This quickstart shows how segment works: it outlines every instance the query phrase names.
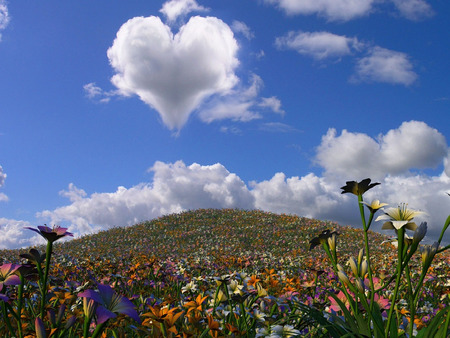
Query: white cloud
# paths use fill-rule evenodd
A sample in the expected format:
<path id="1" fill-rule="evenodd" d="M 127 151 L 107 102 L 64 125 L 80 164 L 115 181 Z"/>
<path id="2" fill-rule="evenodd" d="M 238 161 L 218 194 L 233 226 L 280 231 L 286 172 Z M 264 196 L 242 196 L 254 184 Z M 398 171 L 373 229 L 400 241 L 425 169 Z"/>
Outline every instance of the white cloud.
<path id="1" fill-rule="evenodd" d="M 33 227 L 29 222 L 9 219 L 4 218 L 0 218 L 0 249 L 11 249 L 30 246 L 38 244 L 42 244 L 44 241 L 40 236 L 35 234 L 29 230 L 23 228 L 26 227 Z"/>
<path id="2" fill-rule="evenodd" d="M 217 120 L 230 119 L 243 122 L 251 121 L 252 120 L 262 118 L 262 115 L 257 111 L 257 107 L 267 109 L 275 113 L 284 114 L 284 112 L 281 108 L 281 101 L 275 97 L 258 99 L 259 93 L 263 85 L 262 79 L 257 74 L 252 74 L 250 85 L 246 88 L 238 88 L 232 91 L 227 95 L 222 97 L 218 97 L 212 100 L 199 112 L 199 116 L 202 121 L 209 123 Z"/>
<path id="3" fill-rule="evenodd" d="M 292 126 L 284 123 L 278 122 L 269 122 L 265 123 L 262 123 L 259 127 L 259 129 L 265 131 L 275 133 L 285 133 L 298 132 L 299 130 Z"/>
<path id="4" fill-rule="evenodd" d="M 0 31 L 5 29 L 9 23 L 10 19 L 10 18 L 7 6 L 5 1 L 4 0 L 0 0 Z M 2 36 L 0 32 L 0 41 L 2 40 Z"/>
<path id="5" fill-rule="evenodd" d="M 229 26 L 219 19 L 212 17 L 192 17 L 175 36 L 169 27 L 162 23 L 160 18 L 152 17 L 135 17 L 122 25 L 113 44 L 109 49 L 107 54 L 111 64 L 116 72 L 112 79 L 113 84 L 125 95 L 136 94 L 143 101 L 158 111 L 164 123 L 171 129 L 180 129 L 186 122 L 191 112 L 195 109 L 207 98 L 215 94 L 225 95 L 237 84 L 238 79 L 234 72 L 239 62 L 236 56 L 238 49 L 237 43 Z"/>
<path id="6" fill-rule="evenodd" d="M 428 18 L 434 15 L 434 12 L 430 5 L 425 1 L 421 0 L 393 0 L 394 5 L 396 6 L 402 16 L 406 18 L 411 20 L 416 21 Z"/>
<path id="7" fill-rule="evenodd" d="M 330 20 L 346 21 L 369 14 L 372 9 L 372 5 L 377 1 L 373 0 L 265 0 L 266 3 L 273 4 L 284 11 L 289 15 L 295 15 L 299 14 L 306 15 L 316 14 L 324 17 Z"/>
<path id="8" fill-rule="evenodd" d="M 445 137 L 435 129 L 422 122 L 411 121 L 403 123 L 398 129 L 390 130 L 387 134 L 379 136 L 377 140 L 365 134 L 349 132 L 345 130 L 337 137 L 335 129 L 329 129 L 326 135 L 322 137 L 322 141 L 317 149 L 316 162 L 329 174 L 336 174 L 346 177 L 350 176 L 356 179 L 362 179 L 368 176 L 379 180 L 387 175 L 395 175 L 408 174 L 411 169 L 418 169 L 433 168 L 441 164 L 448 151 Z"/>
<path id="9" fill-rule="evenodd" d="M 250 40 L 253 38 L 254 38 L 254 34 L 250 29 L 245 23 L 240 21 L 235 20 L 232 22 L 231 29 L 236 33 L 240 33 L 244 35 L 244 37 Z"/>
<path id="10" fill-rule="evenodd" d="M 303 55 L 307 55 L 319 60 L 332 57 L 339 57 L 351 54 L 353 50 L 359 50 L 363 45 L 355 38 L 350 38 L 326 32 L 289 32 L 288 34 L 282 37 L 278 37 L 275 42 L 276 46 L 281 49 L 292 49 Z"/>
<path id="11" fill-rule="evenodd" d="M 195 11 L 198 12 L 204 12 L 209 10 L 204 7 L 199 5 L 195 0 L 172 0 L 164 3 L 160 12 L 164 14 L 167 18 L 169 22 L 175 21 L 178 17 L 183 16 Z"/>
<path id="12" fill-rule="evenodd" d="M 84 198 L 84 191 L 76 188 L 71 184 L 66 195 L 71 198 L 72 204 L 51 211 L 47 210 L 40 213 L 39 217 L 51 219 L 52 223 L 70 222 L 70 230 L 77 234 L 81 234 L 93 232 L 116 225 L 129 225 L 163 215 L 189 209 L 206 208 L 251 208 L 253 204 L 253 198 L 243 181 L 220 164 L 205 166 L 194 164 L 186 166 L 183 162 L 179 161 L 173 164 L 158 162 L 150 169 L 154 175 L 152 184 L 143 183 L 130 188 L 120 187 L 114 193 L 96 193 Z"/>
<path id="13" fill-rule="evenodd" d="M 370 50 L 369 55 L 358 60 L 356 67 L 356 76 L 352 79 L 356 81 L 379 82 L 397 84 L 410 85 L 416 81 L 417 75 L 412 69 L 413 67 L 407 54 L 386 49 L 376 46 Z"/>
<path id="14" fill-rule="evenodd" d="M 279 114 L 284 116 L 285 112 L 282 108 L 281 110 L 281 101 L 277 98 L 273 96 L 271 97 L 265 97 L 261 98 L 261 100 L 258 104 L 258 106 L 265 108 L 268 108 L 274 112 Z"/>
<path id="15" fill-rule="evenodd" d="M 36 215 L 55 224 L 67 225 L 78 236 L 114 226 L 130 225 L 166 214 L 200 208 L 224 208 L 259 209 L 280 213 L 290 213 L 322 220 L 333 220 L 345 225 L 359 226 L 360 222 L 356 196 L 341 193 L 340 187 L 348 180 L 359 180 L 369 177 L 382 184 L 364 194 L 366 202 L 376 198 L 394 207 L 403 202 L 408 203 L 409 208 L 424 210 L 427 215 L 416 220 L 427 221 L 429 226 L 428 239 L 436 239 L 448 214 L 450 202 L 450 177 L 445 171 L 435 176 L 418 173 L 416 169 L 432 168 L 443 162 L 448 170 L 449 151 L 444 135 L 422 122 L 409 121 L 375 139 L 365 134 L 343 131 L 340 136 L 332 129 L 324 136 L 317 150 L 316 160 L 325 170 L 321 177 L 311 172 L 301 177 L 288 177 L 282 172 L 274 174 L 271 179 L 245 184 L 240 177 L 230 172 L 221 164 L 208 165 L 192 164 L 188 166 L 181 161 L 174 163 L 157 162 L 149 169 L 153 174 L 152 180 L 129 188 L 119 187 L 115 192 L 95 193 L 90 195 L 70 184 L 68 190 L 60 193 L 70 199 L 70 203 L 53 210 L 47 210 Z M 27 245 L 37 239 L 26 240 L 30 233 L 21 230 L 27 224 L 12 220 L 0 219 L 0 247 L 18 247 L 17 243 Z M 382 224 L 374 223 L 373 229 L 380 230 Z M 444 240 L 450 243 L 450 234 Z"/>
<path id="16" fill-rule="evenodd" d="M 83 87 L 86 97 L 93 100 L 97 100 L 102 103 L 106 103 L 110 101 L 111 97 L 118 95 L 119 95 L 117 91 L 105 91 L 94 83 L 93 82 L 85 85 Z"/>
<path id="17" fill-rule="evenodd" d="M 7 176 L 6 173 L 3 172 L 3 169 L 1 165 L 0 166 L 0 189 L 3 186 Z M 3 193 L 0 193 L 0 202 L 4 201 L 8 201 L 8 197 Z"/>

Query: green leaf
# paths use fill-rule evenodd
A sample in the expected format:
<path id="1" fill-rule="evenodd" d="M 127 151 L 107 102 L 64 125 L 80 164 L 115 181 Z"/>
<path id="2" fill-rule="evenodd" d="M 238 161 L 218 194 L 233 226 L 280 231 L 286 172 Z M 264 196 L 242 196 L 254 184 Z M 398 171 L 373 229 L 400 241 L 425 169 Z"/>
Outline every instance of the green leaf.
<path id="1" fill-rule="evenodd" d="M 443 321 L 443 318 L 445 315 L 450 309 L 450 307 L 448 307 L 438 312 L 436 315 L 426 328 L 421 329 L 416 337 L 421 338 L 445 337 L 445 335 L 439 335 L 438 332 L 446 333 L 447 330 L 448 332 L 449 320 L 450 316 L 447 316 L 447 317 L 444 324 L 442 325 L 440 329 L 439 328 Z"/>

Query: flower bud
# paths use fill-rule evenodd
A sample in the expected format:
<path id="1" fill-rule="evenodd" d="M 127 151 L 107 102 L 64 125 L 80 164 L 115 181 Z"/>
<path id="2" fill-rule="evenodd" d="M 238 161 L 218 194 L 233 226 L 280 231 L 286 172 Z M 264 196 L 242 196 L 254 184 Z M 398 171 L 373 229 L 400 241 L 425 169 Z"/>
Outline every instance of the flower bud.
<path id="1" fill-rule="evenodd" d="M 361 265 L 361 269 L 360 274 L 362 278 L 364 278 L 368 271 L 368 263 L 366 259 L 364 259 Z"/>
<path id="2" fill-rule="evenodd" d="M 417 244 L 425 237 L 427 230 L 427 222 L 422 222 L 416 230 L 415 230 L 413 238 L 413 244 Z"/>
<path id="3" fill-rule="evenodd" d="M 334 251 L 336 248 L 336 234 L 334 233 L 327 239 L 328 241 L 328 243 L 331 251 Z"/>
<path id="4" fill-rule="evenodd" d="M 356 277 L 358 276 L 358 270 L 357 263 L 355 259 L 356 258 L 350 257 L 349 262 L 353 275 Z"/>
<path id="5" fill-rule="evenodd" d="M 365 286 L 361 278 L 357 278 L 356 281 L 356 286 L 358 290 L 362 293 L 366 292 L 365 291 Z"/>
<path id="6" fill-rule="evenodd" d="M 344 271 L 340 270 L 338 272 L 338 277 L 341 282 L 346 285 L 350 284 L 350 281 L 348 277 Z"/>
<path id="7" fill-rule="evenodd" d="M 358 266 L 360 266 L 362 262 L 362 260 L 364 256 L 364 249 L 360 249 L 358 256 Z"/>

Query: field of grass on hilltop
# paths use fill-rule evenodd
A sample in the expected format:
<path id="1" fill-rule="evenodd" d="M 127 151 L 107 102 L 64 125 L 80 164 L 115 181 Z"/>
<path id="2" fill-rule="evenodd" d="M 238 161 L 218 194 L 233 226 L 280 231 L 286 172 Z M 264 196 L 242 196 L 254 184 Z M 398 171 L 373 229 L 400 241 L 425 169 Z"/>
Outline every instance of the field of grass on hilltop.
<path id="1" fill-rule="evenodd" d="M 327 229 L 337 232 L 336 249 L 338 260 L 348 269 L 349 257 L 358 257 L 364 245 L 363 230 L 341 226 L 336 223 L 254 210 L 250 211 L 230 209 L 201 209 L 169 215 L 128 227 L 117 227 L 73 240 L 56 242 L 52 248 L 51 264 L 49 270 L 48 288 L 42 288 L 42 274 L 30 273 L 23 284 L 1 291 L 4 306 L 1 315 L 6 321 L 0 320 L 0 337 L 14 336 L 11 332 L 19 332 L 20 337 L 33 336 L 39 331 L 55 337 L 103 337 L 258 337 L 329 336 L 331 331 L 318 326 L 307 312 L 305 306 L 321 313 L 338 313 L 342 310 L 330 294 L 338 295 L 340 282 L 324 250 L 319 246 L 310 251 L 310 241 Z M 414 318 L 418 329 L 424 327 L 439 310 L 450 305 L 448 296 L 449 256 L 445 255 L 433 265 L 425 281 L 419 304 L 421 309 Z M 396 250 L 385 235 L 368 231 L 374 277 L 381 283 L 395 274 Z M 31 249 L 1 250 L 0 256 L 4 263 L 25 263 L 20 254 L 44 264 L 46 246 Z M 386 302 L 392 291 L 387 289 L 378 295 L 384 316 L 388 309 Z M 419 255 L 410 261 L 414 279 L 418 278 L 421 260 Z M 399 315 L 408 318 L 406 303 L 399 302 L 398 307 Z M 90 297 L 97 300 L 90 308 L 86 300 Z M 44 302 L 39 301 L 41 293 L 46 293 Z"/>

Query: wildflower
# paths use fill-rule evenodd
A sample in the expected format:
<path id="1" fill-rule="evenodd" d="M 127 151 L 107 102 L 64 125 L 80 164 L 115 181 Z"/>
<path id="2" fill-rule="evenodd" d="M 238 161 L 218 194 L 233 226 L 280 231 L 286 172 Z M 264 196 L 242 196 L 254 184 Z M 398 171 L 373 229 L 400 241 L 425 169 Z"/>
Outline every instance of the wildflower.
<path id="1" fill-rule="evenodd" d="M 371 180 L 372 179 L 369 178 L 365 179 L 360 182 L 352 181 L 348 181 L 346 182 L 346 186 L 341 187 L 342 191 L 341 194 L 347 193 L 351 193 L 357 195 L 362 195 L 368 190 L 374 187 L 375 186 L 381 184 L 379 183 L 374 183 L 370 184 Z"/>
<path id="2" fill-rule="evenodd" d="M 97 322 L 100 324 L 105 322 L 111 318 L 115 318 L 117 313 L 125 314 L 133 319 L 140 324 L 140 319 L 135 309 L 133 303 L 129 299 L 114 292 L 114 290 L 108 285 L 98 284 L 98 292 L 90 289 L 78 294 L 78 297 L 89 298 L 94 300 L 98 305 L 96 311 L 97 318 Z"/>
<path id="3" fill-rule="evenodd" d="M 263 288 L 259 282 L 257 284 L 256 282 L 257 292 L 258 296 L 261 297 L 266 297 L 268 295 L 267 291 Z"/>
<path id="4" fill-rule="evenodd" d="M 192 311 L 202 311 L 202 303 L 209 297 L 207 296 L 206 296 L 202 298 L 202 296 L 200 293 L 195 300 L 185 303 L 184 306 L 185 307 L 188 309 L 187 313 L 188 313 Z"/>
<path id="5" fill-rule="evenodd" d="M 20 255 L 21 258 L 25 258 L 26 259 L 30 262 L 36 265 L 41 264 L 45 259 L 45 253 L 41 254 L 40 255 L 39 251 L 33 248 L 29 250 L 29 253 L 21 254 Z"/>
<path id="6" fill-rule="evenodd" d="M 238 294 L 242 295 L 243 293 L 242 289 L 243 289 L 244 286 L 243 285 L 239 285 L 238 281 L 234 280 L 231 280 L 228 286 L 227 285 L 229 293 Z"/>
<path id="7" fill-rule="evenodd" d="M 327 229 L 327 230 L 322 231 L 322 233 L 317 237 L 313 238 L 310 242 L 310 246 L 309 250 L 311 250 L 318 245 L 324 243 L 328 243 L 328 238 L 330 238 L 334 235 L 339 235 L 336 231 L 332 231 Z"/>
<path id="8" fill-rule="evenodd" d="M 393 229 L 394 230 L 398 230 L 404 227 L 404 228 L 415 231 L 417 227 L 416 223 L 412 222 L 415 216 L 422 214 L 423 212 L 410 209 L 407 208 L 407 204 L 402 204 L 395 208 L 390 208 L 386 210 L 384 215 L 380 215 L 375 221 L 384 220 L 389 220 L 383 224 L 382 229 L 385 230 Z"/>
<path id="9" fill-rule="evenodd" d="M 0 292 L 3 288 L 3 285 L 19 285 L 20 283 L 20 278 L 16 273 L 16 272 L 20 267 L 20 265 L 17 265 L 8 263 L 0 266 Z"/>
<path id="10" fill-rule="evenodd" d="M 290 325 L 286 325 L 282 326 L 280 325 L 276 325 L 271 328 L 271 334 L 269 337 L 277 338 L 280 337 L 294 337 L 300 335 L 300 331 L 294 328 L 294 327 Z"/>
<path id="11" fill-rule="evenodd" d="M 189 292 L 187 291 L 195 292 L 197 290 L 197 286 L 193 280 L 190 282 L 185 286 L 181 288 L 182 292 L 182 293 Z"/>
<path id="12" fill-rule="evenodd" d="M 37 229 L 30 227 L 25 227 L 25 229 L 28 229 L 33 231 L 37 233 L 43 237 L 48 241 L 52 243 L 61 238 L 67 236 L 72 236 L 73 238 L 73 234 L 67 231 L 67 228 L 62 227 L 58 226 L 53 226 L 53 228 L 47 227 L 49 226 L 43 225 L 45 226 L 38 226 L 38 229 Z"/>
<path id="13" fill-rule="evenodd" d="M 374 213 L 383 207 L 389 204 L 385 203 L 380 203 L 380 201 L 378 200 L 374 200 L 370 203 L 372 204 L 369 204 L 365 202 L 360 202 L 364 204 L 365 204 L 372 214 L 373 213 Z"/>

